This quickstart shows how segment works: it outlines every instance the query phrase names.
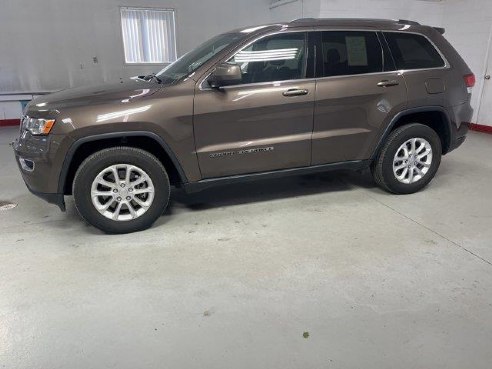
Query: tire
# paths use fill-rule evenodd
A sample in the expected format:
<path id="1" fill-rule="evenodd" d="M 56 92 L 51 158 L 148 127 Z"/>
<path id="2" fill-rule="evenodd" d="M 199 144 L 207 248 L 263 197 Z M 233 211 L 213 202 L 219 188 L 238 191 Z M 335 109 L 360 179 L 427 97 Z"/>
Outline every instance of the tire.
<path id="1" fill-rule="evenodd" d="M 141 149 L 129 147 L 115 147 L 99 151 L 91 155 L 81 164 L 76 173 L 73 184 L 73 193 L 76 207 L 80 215 L 90 224 L 106 233 L 113 234 L 121 234 L 139 231 L 149 228 L 163 213 L 169 203 L 170 191 L 170 184 L 168 175 L 162 164 L 155 156 Z M 115 180 L 116 172 L 119 180 Z M 102 210 L 108 206 L 107 210 Z"/>
<path id="2" fill-rule="evenodd" d="M 427 126 L 417 123 L 412 123 L 398 128 L 390 134 L 372 165 L 371 169 L 375 182 L 382 188 L 389 192 L 396 194 L 411 194 L 419 191 L 428 185 L 435 175 L 440 165 L 442 153 L 442 146 L 440 138 L 434 130 Z M 430 155 L 422 157 L 428 151 L 429 145 L 431 150 Z M 415 142 L 415 150 L 411 156 L 413 142 Z"/>

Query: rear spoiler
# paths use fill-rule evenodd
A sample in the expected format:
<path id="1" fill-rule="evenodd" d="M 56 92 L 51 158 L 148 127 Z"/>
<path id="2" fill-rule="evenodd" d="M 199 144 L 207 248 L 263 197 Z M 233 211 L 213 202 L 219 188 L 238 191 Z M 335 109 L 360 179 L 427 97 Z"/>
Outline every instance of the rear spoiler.
<path id="1" fill-rule="evenodd" d="M 444 35 L 445 33 L 445 28 L 437 27 L 432 27 L 436 30 L 441 34 Z"/>
<path id="2" fill-rule="evenodd" d="M 399 19 L 397 22 L 400 24 L 416 26 L 422 25 L 418 22 L 409 20 Z M 445 32 L 445 28 L 437 27 L 431 27 L 433 28 L 441 34 L 443 35 Z"/>

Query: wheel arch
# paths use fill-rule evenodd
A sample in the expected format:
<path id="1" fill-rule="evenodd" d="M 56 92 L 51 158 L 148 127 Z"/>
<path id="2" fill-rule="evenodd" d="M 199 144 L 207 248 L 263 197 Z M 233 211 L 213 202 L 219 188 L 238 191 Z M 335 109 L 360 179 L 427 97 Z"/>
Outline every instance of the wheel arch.
<path id="1" fill-rule="evenodd" d="M 58 193 L 63 194 L 70 195 L 72 191 L 72 186 L 76 171 L 85 158 L 93 153 L 109 147 L 122 146 L 136 147 L 147 151 L 156 156 L 164 166 L 168 172 L 170 178 L 171 184 L 176 185 L 187 182 L 187 177 L 181 165 L 171 149 L 165 141 L 158 135 L 154 133 L 146 131 L 125 131 L 123 132 L 114 132 L 84 137 L 75 141 L 68 151 L 63 163 L 58 182 Z"/>
<path id="2" fill-rule="evenodd" d="M 425 106 L 427 107 L 411 108 L 400 112 L 394 116 L 385 130 L 376 147 L 372 156 L 372 160 L 376 158 L 386 139 L 393 130 L 409 123 L 420 123 L 428 126 L 434 130 L 437 133 L 441 140 L 442 146 L 442 155 L 446 154 L 450 150 L 452 130 L 450 118 L 445 108 L 441 106 Z"/>

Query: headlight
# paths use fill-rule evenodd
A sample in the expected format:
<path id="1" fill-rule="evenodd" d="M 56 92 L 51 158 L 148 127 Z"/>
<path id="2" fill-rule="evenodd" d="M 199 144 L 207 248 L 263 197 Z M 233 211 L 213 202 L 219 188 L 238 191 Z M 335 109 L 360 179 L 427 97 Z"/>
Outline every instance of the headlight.
<path id="1" fill-rule="evenodd" d="M 49 134 L 51 130 L 55 123 L 55 119 L 42 119 L 32 118 L 25 116 L 22 122 L 23 129 L 30 131 L 34 135 L 45 135 Z"/>

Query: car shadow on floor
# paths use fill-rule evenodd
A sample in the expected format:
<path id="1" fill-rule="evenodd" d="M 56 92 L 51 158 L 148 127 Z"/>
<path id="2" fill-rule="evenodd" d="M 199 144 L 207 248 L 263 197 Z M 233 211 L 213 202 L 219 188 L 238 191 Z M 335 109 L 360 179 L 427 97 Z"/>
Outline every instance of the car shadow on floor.
<path id="1" fill-rule="evenodd" d="M 379 191 L 373 180 L 369 170 L 362 173 L 350 171 L 334 171 L 318 174 L 295 176 L 266 180 L 260 180 L 244 183 L 240 183 L 213 187 L 201 192 L 188 194 L 182 189 L 173 189 L 169 206 L 155 226 L 159 227 L 166 223 L 174 213 L 182 211 L 201 211 L 244 204 L 250 204 L 292 198 L 304 197 L 323 193 L 346 192 L 361 188 L 366 188 L 372 191 Z M 72 197 L 66 197 L 67 210 L 62 219 L 46 220 L 42 222 L 53 228 L 66 229 L 68 224 L 79 227 L 81 219 L 77 211 Z M 84 232 L 95 235 L 104 235 L 100 231 L 86 223 Z"/>
<path id="2" fill-rule="evenodd" d="M 360 188 L 368 190 L 372 193 L 388 193 L 377 186 L 369 169 L 361 171 L 339 170 L 307 175 L 295 176 L 288 176 L 281 178 L 262 180 L 218 186 L 209 188 L 200 192 L 187 194 L 183 189 L 176 188 L 172 190 L 170 205 L 163 215 L 171 215 L 175 207 L 185 208 L 189 210 L 196 211 L 251 203 L 266 202 L 280 199 L 300 197 L 332 192 L 345 192 Z M 457 175 L 456 167 L 443 160 L 435 178 L 444 178 Z M 440 185 L 434 180 L 431 184 L 434 188 Z"/>
<path id="3" fill-rule="evenodd" d="M 369 171 L 361 173 L 349 171 L 334 171 L 318 174 L 286 177 L 266 180 L 260 180 L 237 184 L 223 185 L 207 189 L 201 192 L 188 194 L 183 189 L 174 189 L 171 196 L 171 203 L 165 214 L 170 215 L 176 206 L 185 208 L 194 211 L 252 203 L 263 202 L 281 199 L 314 195 L 322 193 L 350 191 L 357 187 L 368 188 L 375 188 L 376 186 Z"/>

